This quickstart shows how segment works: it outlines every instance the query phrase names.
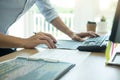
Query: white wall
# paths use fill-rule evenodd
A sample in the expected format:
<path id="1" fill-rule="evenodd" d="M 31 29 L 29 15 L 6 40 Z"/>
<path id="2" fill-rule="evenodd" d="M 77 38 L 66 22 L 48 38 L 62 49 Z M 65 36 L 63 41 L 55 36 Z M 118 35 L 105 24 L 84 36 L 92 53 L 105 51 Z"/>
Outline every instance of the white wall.
<path id="1" fill-rule="evenodd" d="M 99 0 L 76 0 L 75 5 L 75 9 L 74 13 L 75 11 L 74 20 L 75 31 L 77 32 L 86 31 L 86 27 L 87 21 L 94 21 L 95 17 L 98 15 L 99 11 L 99 2 L 98 4 Z"/>

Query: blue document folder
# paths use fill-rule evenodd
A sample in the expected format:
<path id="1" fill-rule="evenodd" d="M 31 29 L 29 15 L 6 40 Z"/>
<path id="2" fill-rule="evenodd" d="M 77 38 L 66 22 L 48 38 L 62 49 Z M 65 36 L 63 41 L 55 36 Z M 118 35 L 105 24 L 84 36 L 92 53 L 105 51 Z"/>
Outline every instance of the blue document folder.
<path id="1" fill-rule="evenodd" d="M 22 58 L 17 58 L 15 59 L 3 62 L 0 63 L 0 80 L 57 80 L 61 77 L 72 68 L 76 65 L 70 63 L 64 62 L 53 62 L 45 61 L 41 59 L 42 60 L 29 60 Z"/>

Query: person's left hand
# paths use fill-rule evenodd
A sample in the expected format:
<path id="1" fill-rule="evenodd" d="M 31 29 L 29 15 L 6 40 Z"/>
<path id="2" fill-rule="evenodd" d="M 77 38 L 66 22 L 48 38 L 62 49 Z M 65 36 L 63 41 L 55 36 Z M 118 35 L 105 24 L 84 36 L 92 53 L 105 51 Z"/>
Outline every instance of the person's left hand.
<path id="1" fill-rule="evenodd" d="M 99 35 L 92 31 L 87 31 L 89 32 L 76 33 L 73 34 L 71 38 L 72 38 L 72 40 L 80 41 L 84 41 L 83 38 L 88 37 L 98 37 Z"/>

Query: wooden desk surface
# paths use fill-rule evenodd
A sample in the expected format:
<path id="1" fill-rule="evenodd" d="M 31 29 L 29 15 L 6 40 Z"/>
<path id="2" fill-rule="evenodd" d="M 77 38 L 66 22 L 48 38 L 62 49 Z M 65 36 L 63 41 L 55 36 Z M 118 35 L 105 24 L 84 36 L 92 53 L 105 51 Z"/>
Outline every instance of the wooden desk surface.
<path id="1" fill-rule="evenodd" d="M 120 80 L 120 67 L 114 66 L 109 66 L 105 65 L 105 57 L 104 53 L 91 53 L 80 65 L 75 67 L 61 78 L 60 80 Z M 38 52 L 39 52 L 39 50 L 33 49 L 25 49 L 18 51 L 7 55 L 2 57 L 0 57 L 0 62 L 5 60 L 13 58 L 19 55 L 20 56 L 29 56 L 34 54 Z"/>

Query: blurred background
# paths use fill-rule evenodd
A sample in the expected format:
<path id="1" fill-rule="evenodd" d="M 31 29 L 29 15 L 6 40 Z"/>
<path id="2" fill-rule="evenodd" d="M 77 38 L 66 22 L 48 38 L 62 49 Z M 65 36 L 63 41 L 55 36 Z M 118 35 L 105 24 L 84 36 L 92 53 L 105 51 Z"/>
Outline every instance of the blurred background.
<path id="1" fill-rule="evenodd" d="M 56 10 L 59 14 L 59 15 L 64 22 L 69 28 L 75 32 L 82 32 L 86 31 L 86 25 L 88 21 L 93 21 L 97 23 L 98 22 L 99 22 L 101 17 L 104 16 L 106 18 L 107 24 L 107 28 L 110 32 L 112 25 L 112 20 L 113 22 L 114 14 L 116 9 L 117 1 L 119 0 L 50 0 L 50 1 Z M 53 35 L 54 37 L 62 39 L 68 37 L 55 28 L 44 19 L 44 17 L 40 14 L 38 9 L 36 5 L 32 5 L 34 6 L 23 16 L 13 24 L 10 28 L 8 32 L 11 36 L 12 35 L 20 37 L 28 37 L 34 34 L 32 33 L 34 32 L 38 32 L 40 31 L 49 33 Z"/>

